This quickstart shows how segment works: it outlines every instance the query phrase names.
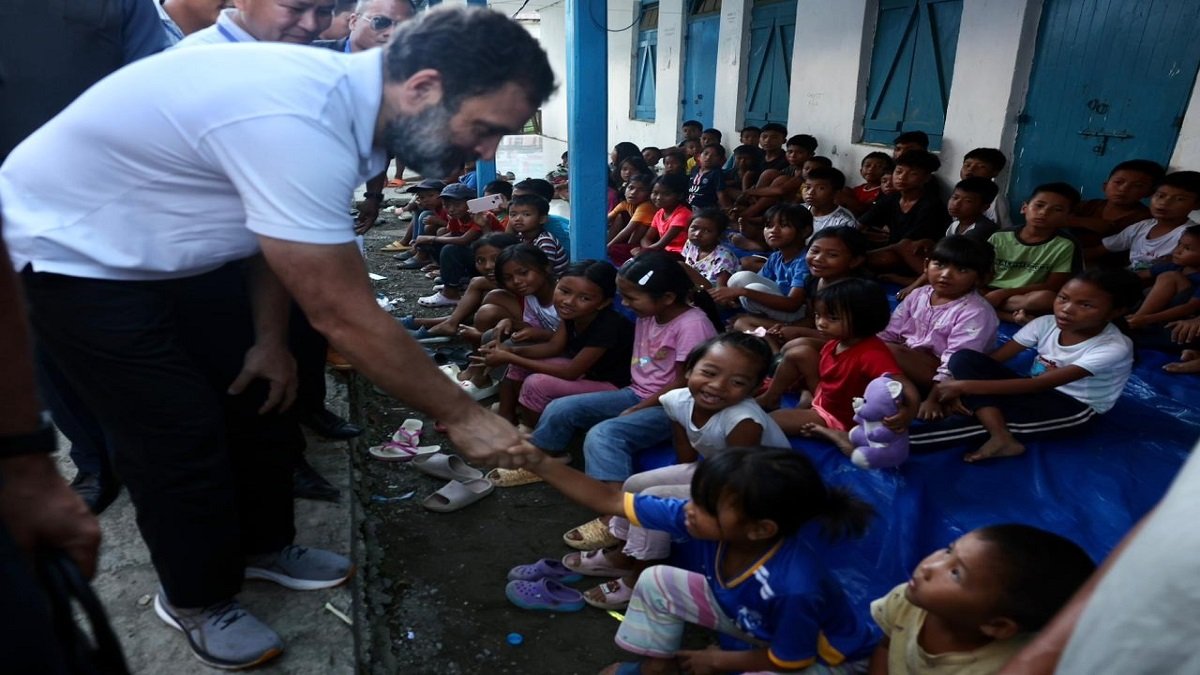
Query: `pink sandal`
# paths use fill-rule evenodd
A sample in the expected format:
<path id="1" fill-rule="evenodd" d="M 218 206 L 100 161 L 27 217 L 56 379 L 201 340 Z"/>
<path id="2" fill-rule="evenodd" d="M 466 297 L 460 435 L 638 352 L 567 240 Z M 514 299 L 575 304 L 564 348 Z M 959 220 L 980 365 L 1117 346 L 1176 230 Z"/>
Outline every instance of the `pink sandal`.
<path id="1" fill-rule="evenodd" d="M 583 594 L 584 601 L 590 606 L 606 610 L 613 610 L 624 609 L 628 606 L 634 589 L 627 585 L 623 578 L 616 578 L 598 585 Z M 598 602 L 589 595 L 591 590 L 599 590 L 603 599 Z"/>
<path id="2" fill-rule="evenodd" d="M 586 576 L 618 578 L 629 574 L 632 570 L 615 567 L 608 562 L 603 549 L 566 554 L 561 561 L 564 566 L 573 571 Z"/>

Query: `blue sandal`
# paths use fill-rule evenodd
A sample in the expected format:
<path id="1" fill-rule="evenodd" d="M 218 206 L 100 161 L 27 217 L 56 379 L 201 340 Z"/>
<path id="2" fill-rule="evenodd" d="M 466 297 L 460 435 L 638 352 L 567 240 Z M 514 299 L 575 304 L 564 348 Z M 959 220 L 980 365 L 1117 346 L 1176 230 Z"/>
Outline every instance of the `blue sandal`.
<path id="1" fill-rule="evenodd" d="M 585 605 L 582 593 L 551 579 L 544 578 L 534 582 L 517 580 L 509 582 L 505 589 L 506 597 L 514 604 L 522 609 L 568 612 L 581 611 Z"/>

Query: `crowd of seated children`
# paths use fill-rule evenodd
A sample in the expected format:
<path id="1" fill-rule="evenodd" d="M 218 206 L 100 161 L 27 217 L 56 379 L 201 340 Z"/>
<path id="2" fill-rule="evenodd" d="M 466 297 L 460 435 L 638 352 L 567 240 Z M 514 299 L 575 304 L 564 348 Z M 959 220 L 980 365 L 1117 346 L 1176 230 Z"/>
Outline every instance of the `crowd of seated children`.
<path id="1" fill-rule="evenodd" d="M 1083 202 L 1077 189 L 1059 181 L 1036 186 L 1021 206 L 1021 225 L 1008 228 L 995 180 L 1008 163 L 998 150 L 979 147 L 965 154 L 954 189 L 944 199 L 932 181 L 941 163 L 918 131 L 897 136 L 893 155 L 870 153 L 859 166 L 864 183 L 852 189 L 809 135 L 787 136 L 780 124 L 745 128 L 729 165 L 718 133 L 689 123 L 684 144 L 646 154 L 627 142 L 615 146 L 610 178 L 623 200 L 608 213 L 609 260 L 567 264 L 564 249 L 547 229 L 547 201 L 536 186 L 517 184 L 503 225 L 487 214 L 466 214 L 459 192 L 427 181 L 412 187 L 421 206 L 406 267 L 420 268 L 440 257 L 444 294 L 461 298 L 449 317 L 403 320 L 419 337 L 459 335 L 477 348 L 469 368 L 447 370 L 477 399 L 499 394 L 498 413 L 529 431 L 530 452 L 561 457 L 575 436 L 583 436 L 583 473 L 554 460 L 488 474 L 501 487 L 544 481 L 601 515 L 565 533 L 564 570 L 603 581 L 580 595 L 581 604 L 627 610 L 616 643 L 643 660 L 613 665 L 609 673 L 781 671 L 816 667 L 821 672 L 996 672 L 1084 581 L 1094 565 L 1070 540 L 1020 524 L 975 529 L 920 563 L 909 579 L 870 607 L 876 626 L 862 624 L 815 551 L 798 544 L 797 530 L 814 520 L 834 535 L 860 533 L 870 513 L 848 493 L 826 487 L 804 456 L 788 449 L 790 435 L 821 439 L 849 455 L 854 401 L 874 378 L 887 373 L 902 385 L 898 413 L 882 421 L 890 430 L 907 431 L 913 453 L 961 448 L 966 462 L 1022 455 L 1029 439 L 1080 434 L 1115 405 L 1132 370 L 1134 344 L 1183 352 L 1170 372 L 1200 372 L 1200 228 L 1189 215 L 1200 206 L 1200 175 L 1137 159 L 1116 164 L 1103 186 L 1104 198 Z M 547 609 L 544 579 L 518 577 L 508 596 L 520 606 Z M 676 451 L 672 466 L 634 474 L 634 455 L 670 440 Z M 687 622 L 720 632 L 722 649 L 684 650 L 679 639 Z M 1004 364 L 1029 349 L 1034 351 L 1031 369 L 1019 373 Z M 469 249 L 472 278 L 446 250 Z M 1000 321 L 1019 324 L 1011 340 L 997 346 Z M 880 282 L 901 282 L 894 311 Z"/>

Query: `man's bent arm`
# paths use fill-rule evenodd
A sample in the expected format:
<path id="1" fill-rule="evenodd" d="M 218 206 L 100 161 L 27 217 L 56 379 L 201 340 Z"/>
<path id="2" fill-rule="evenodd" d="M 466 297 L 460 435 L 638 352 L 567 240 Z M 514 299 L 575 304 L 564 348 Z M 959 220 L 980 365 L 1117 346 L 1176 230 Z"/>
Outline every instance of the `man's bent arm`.
<path id="1" fill-rule="evenodd" d="M 520 437 L 512 425 L 480 407 L 459 387 L 437 369 L 433 362 L 396 320 L 378 307 L 360 252 L 354 244 L 330 245 L 303 244 L 259 237 L 265 258 L 306 314 L 310 322 L 360 372 L 385 391 L 446 424 L 457 447 L 469 458 L 512 466 L 521 464 Z"/>

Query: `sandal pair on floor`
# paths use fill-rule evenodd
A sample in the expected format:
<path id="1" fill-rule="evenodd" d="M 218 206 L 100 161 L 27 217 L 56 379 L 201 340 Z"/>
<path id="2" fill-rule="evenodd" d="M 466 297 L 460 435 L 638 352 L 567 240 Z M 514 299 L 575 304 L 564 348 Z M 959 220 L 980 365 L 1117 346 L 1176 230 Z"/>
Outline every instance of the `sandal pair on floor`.
<path id="1" fill-rule="evenodd" d="M 582 572 L 569 566 L 565 558 L 562 562 L 550 559 L 543 559 L 531 564 L 514 567 L 508 575 L 509 582 L 506 586 L 506 597 L 517 606 L 524 609 L 554 611 L 578 611 L 586 604 L 605 610 L 626 608 L 633 590 L 620 578 L 615 578 L 596 587 L 600 592 L 602 599 L 598 601 L 564 584 L 581 580 L 584 574 L 595 575 L 590 572 Z M 602 559 L 604 554 L 596 552 Z"/>

